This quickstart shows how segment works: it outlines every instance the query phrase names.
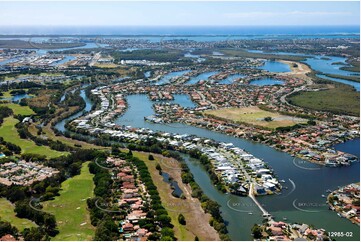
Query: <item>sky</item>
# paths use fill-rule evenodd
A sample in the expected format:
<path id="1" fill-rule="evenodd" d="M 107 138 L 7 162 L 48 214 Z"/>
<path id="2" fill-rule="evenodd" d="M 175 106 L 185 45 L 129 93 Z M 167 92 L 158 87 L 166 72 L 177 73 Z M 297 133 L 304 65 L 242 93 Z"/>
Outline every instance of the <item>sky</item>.
<path id="1" fill-rule="evenodd" d="M 278 2 L 203 2 L 163 2 L 129 2 L 121 1 L 103 2 L 84 2 L 74 2 L 64 1 L 60 2 L 48 1 L 35 2 L 31 1 L 22 2 L 18 1 L 0 1 L 0 26 L 120 26 L 243 26 L 268 26 L 273 25 L 277 26 L 284 25 L 290 26 L 297 25 L 309 26 L 334 25 L 359 25 L 360 15 L 360 1 L 344 2 L 327 1 L 317 2 L 290 2 L 286 1 Z"/>

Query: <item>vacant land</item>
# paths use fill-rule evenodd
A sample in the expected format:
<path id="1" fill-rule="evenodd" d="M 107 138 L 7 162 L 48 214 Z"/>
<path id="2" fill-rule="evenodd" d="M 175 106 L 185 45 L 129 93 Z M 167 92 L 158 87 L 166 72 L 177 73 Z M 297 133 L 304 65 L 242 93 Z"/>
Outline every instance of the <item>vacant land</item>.
<path id="1" fill-rule="evenodd" d="M 133 151 L 133 155 L 145 161 L 154 183 L 157 187 L 162 201 L 162 205 L 165 207 L 171 218 L 174 226 L 175 236 L 180 240 L 194 240 L 196 235 L 201 240 L 213 241 L 211 240 L 219 240 L 219 236 L 216 230 L 209 225 L 210 215 L 205 213 L 201 207 L 201 203 L 196 199 L 191 197 L 191 190 L 190 186 L 183 183 L 181 179 L 181 168 L 179 162 L 171 158 L 167 158 L 157 154 L 153 154 L 155 161 L 148 161 L 148 153 L 138 152 Z M 169 184 L 164 181 L 162 176 L 161 176 L 156 168 L 156 164 L 159 164 L 164 172 L 168 173 L 178 184 L 186 199 L 177 198 L 172 195 L 172 190 Z M 186 225 L 181 225 L 178 221 L 178 215 L 182 213 L 186 221 Z"/>
<path id="2" fill-rule="evenodd" d="M 95 232 L 95 228 L 91 224 L 86 202 L 87 198 L 93 197 L 93 191 L 94 187 L 93 180 L 93 176 L 89 171 L 88 166 L 89 162 L 87 162 L 82 165 L 81 174 L 67 180 L 61 184 L 60 196 L 56 197 L 55 200 L 49 201 L 43 203 L 43 210 L 55 215 L 59 231 L 59 233 L 53 240 L 92 240 Z"/>
<path id="3" fill-rule="evenodd" d="M 24 153 L 29 153 L 36 154 L 45 155 L 49 158 L 52 158 L 61 156 L 67 154 L 66 152 L 61 152 L 50 149 L 48 146 L 40 146 L 36 145 L 33 141 L 26 139 L 21 139 L 15 127 L 15 126 L 19 121 L 13 117 L 9 117 L 4 119 L 4 122 L 0 128 L 0 136 L 3 137 L 5 141 L 15 144 L 21 147 L 21 152 Z"/>
<path id="4" fill-rule="evenodd" d="M 14 210 L 15 207 L 11 202 L 4 198 L 0 198 L 0 217 L 2 221 L 6 221 L 9 222 L 14 226 L 20 231 L 21 231 L 25 228 L 38 227 L 35 223 L 30 220 L 16 217 Z"/>
<path id="5" fill-rule="evenodd" d="M 226 108 L 215 110 L 211 110 L 205 111 L 205 115 L 211 115 L 217 118 L 225 119 L 234 122 L 244 123 L 252 125 L 259 126 L 266 128 L 274 129 L 280 127 L 294 126 L 293 125 L 306 122 L 306 120 L 290 116 L 283 115 L 276 113 L 265 111 L 255 106 L 250 107 L 238 108 Z M 272 119 L 269 122 L 264 120 L 268 117 Z"/>
<path id="6" fill-rule="evenodd" d="M 218 51 L 228 56 L 238 57 L 251 58 L 273 59 L 280 60 L 299 61 L 305 60 L 306 57 L 307 59 L 307 55 L 303 56 L 284 55 L 280 55 L 269 53 L 257 53 L 249 52 L 245 50 L 227 49 L 220 49 Z"/>
<path id="7" fill-rule="evenodd" d="M 23 106 L 13 103 L 1 103 L 0 106 L 4 106 L 8 107 L 12 109 L 15 115 L 25 115 L 25 116 L 34 114 L 34 111 L 27 106 Z"/>
<path id="8" fill-rule="evenodd" d="M 360 82 L 360 76 L 347 76 L 332 74 L 324 74 L 324 75 L 329 77 L 342 79 L 355 82 Z"/>
<path id="9" fill-rule="evenodd" d="M 287 99 L 291 104 L 314 110 L 322 111 L 326 111 L 338 114 L 343 114 L 356 116 L 360 116 L 360 93 L 356 91 L 351 87 L 346 85 L 342 85 L 334 84 L 330 89 L 314 92 L 300 92 L 293 95 L 287 98 Z"/>

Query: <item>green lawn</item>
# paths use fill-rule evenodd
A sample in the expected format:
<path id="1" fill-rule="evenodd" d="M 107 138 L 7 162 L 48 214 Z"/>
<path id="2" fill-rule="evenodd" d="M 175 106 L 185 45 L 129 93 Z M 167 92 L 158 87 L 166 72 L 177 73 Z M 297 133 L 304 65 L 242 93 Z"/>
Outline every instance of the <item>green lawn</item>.
<path id="1" fill-rule="evenodd" d="M 13 103 L 2 103 L 4 104 L 0 104 L 0 106 L 6 106 L 12 109 L 15 115 L 21 114 L 19 115 L 30 115 L 34 114 L 34 111 L 27 106 L 23 106 Z"/>
<path id="2" fill-rule="evenodd" d="M 20 231 L 21 231 L 25 228 L 29 228 L 38 226 L 35 223 L 30 220 L 16 217 L 14 210 L 15 207 L 11 202 L 4 198 L 0 198 L 0 217 L 2 221 L 6 221 L 11 223 L 13 227 L 14 226 Z"/>
<path id="3" fill-rule="evenodd" d="M 61 184 L 60 196 L 56 197 L 55 200 L 49 201 L 43 203 L 43 210 L 55 215 L 58 227 L 60 233 L 53 240 L 92 240 L 96 229 L 90 224 L 90 216 L 87 210 L 87 206 L 86 199 L 93 196 L 93 191 L 94 187 L 93 180 L 93 176 L 89 171 L 88 167 L 89 161 L 83 164 L 80 175 L 74 177 L 67 180 Z"/>
<path id="4" fill-rule="evenodd" d="M 20 122 L 19 121 L 13 117 L 9 117 L 4 119 L 4 123 L 1 125 L 0 130 L 0 136 L 4 138 L 5 141 L 15 144 L 21 147 L 22 153 L 31 153 L 36 154 L 45 155 L 49 158 L 52 158 L 61 156 L 67 154 L 66 152 L 61 152 L 54 150 L 51 149 L 47 146 L 37 146 L 33 141 L 26 139 L 21 139 L 15 127 L 16 123 Z"/>
<path id="5" fill-rule="evenodd" d="M 306 122 L 306 120 L 277 113 L 273 112 L 266 111 L 261 109 L 256 106 L 251 107 L 235 108 L 225 108 L 213 110 L 208 110 L 203 113 L 214 116 L 220 118 L 233 121 L 233 122 L 237 122 L 246 123 L 250 125 L 255 125 L 267 128 L 274 129 L 280 127 L 294 126 L 293 125 Z M 263 121 L 267 117 L 271 117 L 273 121 Z"/>

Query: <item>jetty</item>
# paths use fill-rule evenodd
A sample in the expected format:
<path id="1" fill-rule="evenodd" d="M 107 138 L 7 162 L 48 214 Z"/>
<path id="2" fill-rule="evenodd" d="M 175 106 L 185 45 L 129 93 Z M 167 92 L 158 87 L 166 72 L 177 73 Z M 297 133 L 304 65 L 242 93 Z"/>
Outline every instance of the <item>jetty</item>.
<path id="1" fill-rule="evenodd" d="M 249 196 L 258 207 L 261 211 L 264 214 L 262 215 L 264 218 L 268 218 L 269 222 L 270 221 L 272 220 L 271 215 L 271 214 L 267 212 L 257 200 L 253 193 L 253 183 L 250 183 Z"/>

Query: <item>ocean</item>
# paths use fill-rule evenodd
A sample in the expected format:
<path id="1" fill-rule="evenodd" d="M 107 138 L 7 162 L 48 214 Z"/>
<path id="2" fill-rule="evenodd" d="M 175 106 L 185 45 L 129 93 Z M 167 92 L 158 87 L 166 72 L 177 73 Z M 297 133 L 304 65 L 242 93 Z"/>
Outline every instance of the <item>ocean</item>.
<path id="1" fill-rule="evenodd" d="M 186 36 L 209 35 L 225 35 L 256 36 L 265 36 L 263 37 L 278 36 L 297 35 L 314 37 L 315 36 L 340 36 L 347 37 L 347 36 L 359 38 L 360 32 L 360 26 L 54 26 L 0 26 L 0 35 L 171 35 Z"/>

